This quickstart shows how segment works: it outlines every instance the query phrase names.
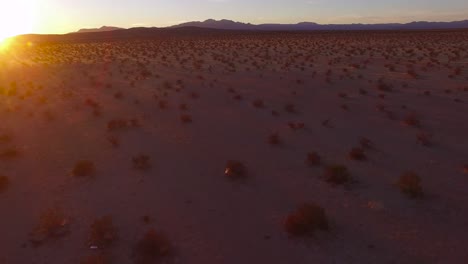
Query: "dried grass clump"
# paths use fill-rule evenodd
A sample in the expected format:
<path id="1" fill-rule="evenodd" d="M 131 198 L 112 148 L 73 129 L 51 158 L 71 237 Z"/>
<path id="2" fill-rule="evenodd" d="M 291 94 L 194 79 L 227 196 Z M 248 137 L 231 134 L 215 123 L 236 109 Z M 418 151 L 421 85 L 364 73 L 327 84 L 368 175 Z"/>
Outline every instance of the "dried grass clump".
<path id="1" fill-rule="evenodd" d="M 286 104 L 284 108 L 286 112 L 293 114 L 298 112 L 297 111 L 297 110 L 294 104 L 293 103 L 290 103 Z"/>
<path id="2" fill-rule="evenodd" d="M 51 208 L 46 211 L 40 216 L 40 220 L 37 226 L 30 234 L 30 241 L 34 246 L 38 246 L 46 242 L 47 240 L 56 239 L 63 237 L 69 233 L 69 227 L 70 223 L 68 218 L 62 210 L 58 208 Z"/>
<path id="3" fill-rule="evenodd" d="M 281 144 L 281 141 L 279 135 L 277 133 L 273 133 L 268 136 L 268 140 L 267 140 L 269 144 L 273 145 L 277 145 Z"/>
<path id="4" fill-rule="evenodd" d="M 117 230 L 113 224 L 112 217 L 110 216 L 105 216 L 95 220 L 91 225 L 90 235 L 88 241 L 88 246 L 99 249 L 104 249 L 110 246 L 118 239 L 118 235 Z"/>
<path id="5" fill-rule="evenodd" d="M 365 154 L 364 149 L 357 147 L 353 148 L 352 148 L 349 153 L 349 158 L 352 160 L 363 161 L 367 159 L 366 155 Z"/>
<path id="6" fill-rule="evenodd" d="M 1 152 L 0 153 L 0 160 L 11 160 L 17 158 L 20 154 L 20 153 L 17 149 L 13 147 L 14 148 L 9 148 Z"/>
<path id="7" fill-rule="evenodd" d="M 416 137 L 418 142 L 424 146 L 428 147 L 432 145 L 432 136 L 429 134 L 425 132 L 421 132 L 416 135 Z"/>
<path id="8" fill-rule="evenodd" d="M 94 176 L 95 172 L 95 166 L 94 162 L 87 160 L 82 160 L 78 162 L 77 162 L 71 172 L 72 175 L 76 177 L 90 177 Z"/>
<path id="9" fill-rule="evenodd" d="M 410 171 L 401 175 L 396 185 L 397 185 L 402 193 L 413 199 L 416 198 L 422 197 L 423 193 L 421 185 L 421 180 L 419 176 L 415 173 L 411 171 Z"/>
<path id="10" fill-rule="evenodd" d="M 323 208 L 313 203 L 307 203 L 300 206 L 293 212 L 289 214 L 286 218 L 284 222 L 284 228 L 287 233 L 293 236 L 309 236 L 313 234 L 316 230 L 321 230 L 325 231 L 329 230 L 329 224 L 325 212 Z"/>
<path id="11" fill-rule="evenodd" d="M 147 155 L 142 154 L 132 158 L 133 165 L 134 169 L 145 171 L 143 170 L 149 170 L 151 167 L 150 161 L 150 157 Z"/>
<path id="12" fill-rule="evenodd" d="M 351 177 L 349 172 L 347 168 L 345 166 L 341 165 L 329 165 L 325 167 L 324 174 L 325 181 L 331 184 L 337 185 L 341 185 L 347 183 L 351 181 Z"/>
<path id="13" fill-rule="evenodd" d="M 416 127 L 420 127 L 420 120 L 413 114 L 409 114 L 411 115 L 406 116 L 404 120 L 403 119 L 403 124 L 407 125 L 408 126 Z"/>
<path id="14" fill-rule="evenodd" d="M 247 177 L 247 169 L 245 165 L 240 161 L 232 160 L 228 160 L 225 167 L 225 175 L 231 179 L 242 179 Z"/>
<path id="15" fill-rule="evenodd" d="M 183 123 L 190 123 L 192 122 L 192 118 L 191 116 L 187 114 L 183 114 L 183 116 L 182 114 L 180 118 L 182 122 Z"/>
<path id="16" fill-rule="evenodd" d="M 1 134 L 0 137 L 0 143 L 10 143 L 12 141 L 13 137 L 11 135 L 7 134 Z"/>
<path id="17" fill-rule="evenodd" d="M 253 106 L 257 108 L 263 108 L 265 107 L 264 103 L 261 99 L 257 99 L 253 101 Z"/>
<path id="18" fill-rule="evenodd" d="M 5 192 L 8 188 L 10 184 L 10 181 L 8 177 L 3 175 L 0 175 L 0 193 L 1 193 Z"/>
<path id="19" fill-rule="evenodd" d="M 137 243 L 134 249 L 134 255 L 136 264 L 145 264 L 154 263 L 163 259 L 170 257 L 173 251 L 173 247 L 170 242 L 168 238 L 163 234 L 151 228 Z"/>
<path id="20" fill-rule="evenodd" d="M 372 141 L 367 138 L 362 137 L 359 141 L 360 146 L 364 149 L 374 149 L 374 145 Z"/>

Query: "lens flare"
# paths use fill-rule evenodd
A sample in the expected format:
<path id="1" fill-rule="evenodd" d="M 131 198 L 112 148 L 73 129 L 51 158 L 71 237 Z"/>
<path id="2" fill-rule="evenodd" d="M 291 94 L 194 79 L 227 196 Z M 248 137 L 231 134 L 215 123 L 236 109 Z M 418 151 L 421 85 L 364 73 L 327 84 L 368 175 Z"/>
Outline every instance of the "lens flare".
<path id="1" fill-rule="evenodd" d="M 34 6 L 36 2 L 35 0 L 16 0 L 12 1 L 8 0 L 6 1 L 2 2 L 0 12 L 0 46 L 4 47 L 8 44 L 8 40 L 5 39 L 16 35 L 29 33 L 33 30 L 34 22 Z"/>

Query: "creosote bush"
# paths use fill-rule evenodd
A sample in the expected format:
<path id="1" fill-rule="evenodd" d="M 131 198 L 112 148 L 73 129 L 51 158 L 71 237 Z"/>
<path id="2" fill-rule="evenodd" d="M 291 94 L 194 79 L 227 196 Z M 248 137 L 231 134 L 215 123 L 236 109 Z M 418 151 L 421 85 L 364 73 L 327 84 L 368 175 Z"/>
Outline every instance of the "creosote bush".
<path id="1" fill-rule="evenodd" d="M 62 210 L 58 208 L 50 208 L 41 214 L 39 223 L 35 229 L 30 233 L 30 241 L 34 246 L 38 246 L 51 239 L 57 239 L 63 237 L 69 233 L 69 227 L 70 223 L 68 218 Z"/>
<path id="2" fill-rule="evenodd" d="M 349 153 L 349 158 L 353 160 L 363 161 L 367 159 L 367 158 L 363 149 L 362 148 L 354 147 L 356 148 L 352 148 Z"/>
<path id="3" fill-rule="evenodd" d="M 264 108 L 264 106 L 265 106 L 263 101 L 261 99 L 257 99 L 253 101 L 253 106 L 257 108 Z"/>
<path id="4" fill-rule="evenodd" d="M 268 136 L 268 143 L 272 145 L 277 145 L 281 144 L 281 141 L 279 135 L 277 133 L 273 133 Z"/>
<path id="5" fill-rule="evenodd" d="M 419 176 L 415 173 L 411 171 L 410 171 L 401 175 L 397 183 L 397 185 L 402 193 L 413 199 L 418 198 L 423 196 L 423 193 L 421 185 L 421 180 Z"/>
<path id="6" fill-rule="evenodd" d="M 350 182 L 351 180 L 350 174 L 348 170 L 345 166 L 341 165 L 329 165 L 325 167 L 324 171 L 324 175 L 325 181 L 331 184 L 337 185 L 341 185 Z"/>
<path id="7" fill-rule="evenodd" d="M 180 118 L 182 122 L 183 123 L 190 123 L 192 122 L 192 118 L 191 116 L 187 114 L 183 114 L 183 116 L 182 114 Z"/>
<path id="8" fill-rule="evenodd" d="M 4 192 L 5 191 L 6 191 L 10 184 L 10 181 L 8 177 L 6 176 L 0 175 L 0 193 Z"/>
<path id="9" fill-rule="evenodd" d="M 150 161 L 150 157 L 147 155 L 142 154 L 132 158 L 133 166 L 135 169 L 140 170 L 149 170 L 151 167 Z"/>
<path id="10" fill-rule="evenodd" d="M 9 148 L 5 150 L 0 152 L 0 159 L 3 160 L 9 160 L 17 158 L 20 154 L 20 152 L 15 148 Z"/>
<path id="11" fill-rule="evenodd" d="M 228 160 L 225 167 L 225 175 L 231 179 L 242 179 L 247 177 L 247 169 L 245 165 L 241 162 L 236 160 Z"/>
<path id="12" fill-rule="evenodd" d="M 293 212 L 289 214 L 286 218 L 284 222 L 284 228 L 287 233 L 293 236 L 308 236 L 312 235 L 315 231 L 320 230 L 326 231 L 329 230 L 329 224 L 325 212 L 323 208 L 313 203 L 307 203 L 300 206 Z"/>
<path id="13" fill-rule="evenodd" d="M 137 243 L 134 249 L 134 254 L 135 260 L 137 264 L 145 264 L 154 263 L 168 257 L 172 255 L 173 248 L 168 238 L 163 234 L 153 229 L 151 229 L 145 233 L 145 234 Z"/>
<path id="14" fill-rule="evenodd" d="M 105 216 L 95 220 L 91 225 L 90 235 L 88 241 L 88 246 L 92 247 L 96 247 L 99 249 L 103 249 L 111 246 L 114 241 L 118 239 L 117 230 L 113 224 L 112 217 L 110 216 Z"/>
<path id="15" fill-rule="evenodd" d="M 94 176 L 95 172 L 95 165 L 92 161 L 86 160 L 82 160 L 78 162 L 77 162 L 71 172 L 72 175 L 76 177 L 89 177 Z"/>
<path id="16" fill-rule="evenodd" d="M 420 121 L 415 115 L 411 114 L 407 116 L 406 116 L 404 120 L 403 121 L 404 124 L 408 126 L 416 127 L 420 127 Z"/>

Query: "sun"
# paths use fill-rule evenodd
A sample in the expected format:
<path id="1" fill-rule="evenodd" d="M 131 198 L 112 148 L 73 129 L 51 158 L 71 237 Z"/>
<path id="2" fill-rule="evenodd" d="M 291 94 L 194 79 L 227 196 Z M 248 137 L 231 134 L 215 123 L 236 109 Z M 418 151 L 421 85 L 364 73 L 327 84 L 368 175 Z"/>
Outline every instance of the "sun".
<path id="1" fill-rule="evenodd" d="M 0 12 L 0 42 L 6 39 L 6 38 L 22 34 L 31 33 L 33 29 L 34 23 L 34 6 L 37 0 L 2 0 Z"/>

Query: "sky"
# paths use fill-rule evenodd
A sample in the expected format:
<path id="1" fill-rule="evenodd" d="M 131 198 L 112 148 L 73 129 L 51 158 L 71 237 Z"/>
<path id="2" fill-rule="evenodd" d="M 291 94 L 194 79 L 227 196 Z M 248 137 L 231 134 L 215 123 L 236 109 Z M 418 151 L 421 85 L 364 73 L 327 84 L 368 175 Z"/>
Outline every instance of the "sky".
<path id="1" fill-rule="evenodd" d="M 468 0 L 322 0 L 157 0 L 13 0 L 29 6 L 27 16 L 33 16 L 32 33 L 63 33 L 75 31 L 81 28 L 90 28 L 99 27 L 103 25 L 124 27 L 147 26 L 155 26 L 162 27 L 189 21 L 201 21 L 209 18 L 218 19 L 228 19 L 256 24 L 265 23 L 295 23 L 304 21 L 322 23 L 370 23 L 393 22 L 405 22 L 425 20 L 430 21 L 451 21 L 468 19 Z M 9 0 L 0 0 L 0 6 L 4 6 L 3 2 L 7 2 L 7 11 L 3 8 L 4 12 L 8 12 Z"/>

